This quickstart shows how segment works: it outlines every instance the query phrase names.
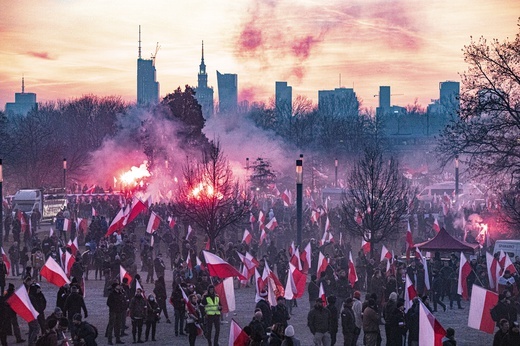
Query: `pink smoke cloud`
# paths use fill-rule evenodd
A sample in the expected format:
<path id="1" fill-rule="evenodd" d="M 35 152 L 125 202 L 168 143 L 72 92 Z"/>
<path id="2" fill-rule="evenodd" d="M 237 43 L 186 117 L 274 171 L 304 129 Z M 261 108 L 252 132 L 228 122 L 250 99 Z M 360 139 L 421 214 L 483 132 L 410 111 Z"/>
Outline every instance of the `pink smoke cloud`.
<path id="1" fill-rule="evenodd" d="M 46 60 L 54 60 L 54 58 L 50 56 L 48 52 L 40 52 L 28 51 L 26 54 L 33 57 Z"/>

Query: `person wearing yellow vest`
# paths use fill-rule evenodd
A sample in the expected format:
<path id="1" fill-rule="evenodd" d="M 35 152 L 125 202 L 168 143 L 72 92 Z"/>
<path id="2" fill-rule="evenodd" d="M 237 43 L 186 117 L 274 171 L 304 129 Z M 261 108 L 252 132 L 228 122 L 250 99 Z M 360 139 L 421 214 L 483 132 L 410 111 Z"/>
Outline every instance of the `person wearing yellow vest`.
<path id="1" fill-rule="evenodd" d="M 206 293 L 203 297 L 201 303 L 204 308 L 205 315 L 206 333 L 206 338 L 208 342 L 208 346 L 217 346 L 220 344 L 218 342 L 220 330 L 220 318 L 222 308 L 219 297 L 215 292 L 215 289 L 213 285 L 209 285 Z M 213 326 L 215 329 L 215 334 L 212 344 L 211 337 Z"/>

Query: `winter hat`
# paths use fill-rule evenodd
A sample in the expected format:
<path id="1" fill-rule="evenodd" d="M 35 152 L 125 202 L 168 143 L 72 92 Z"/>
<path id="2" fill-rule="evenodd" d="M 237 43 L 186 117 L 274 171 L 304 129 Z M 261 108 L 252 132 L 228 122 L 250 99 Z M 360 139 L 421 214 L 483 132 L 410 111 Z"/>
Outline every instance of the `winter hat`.
<path id="1" fill-rule="evenodd" d="M 355 297 L 353 298 L 359 299 L 361 298 L 361 294 L 360 291 L 355 291 L 353 295 Z"/>
<path id="2" fill-rule="evenodd" d="M 82 318 L 80 313 L 76 313 L 73 317 L 73 320 L 76 321 L 82 321 Z"/>
<path id="3" fill-rule="evenodd" d="M 294 328 L 292 325 L 288 325 L 285 329 L 285 336 L 289 337 L 293 337 L 295 335 Z"/>
<path id="4" fill-rule="evenodd" d="M 259 294 L 261 298 L 262 297 L 267 297 L 268 295 L 267 291 L 265 290 L 261 290 Z"/>

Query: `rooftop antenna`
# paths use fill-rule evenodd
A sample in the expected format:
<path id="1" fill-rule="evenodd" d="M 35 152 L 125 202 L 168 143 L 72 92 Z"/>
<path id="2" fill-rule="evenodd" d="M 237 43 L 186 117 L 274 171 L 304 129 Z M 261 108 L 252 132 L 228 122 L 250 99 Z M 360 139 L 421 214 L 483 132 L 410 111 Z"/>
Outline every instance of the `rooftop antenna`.
<path id="1" fill-rule="evenodd" d="M 24 88 L 25 90 L 24 85 L 24 77 L 22 74 L 22 95 L 24 92 Z"/>
<path id="2" fill-rule="evenodd" d="M 202 39 L 202 63 L 204 63 L 204 43 Z"/>
<path id="3" fill-rule="evenodd" d="M 139 39 L 138 44 L 139 42 L 138 49 L 138 58 L 141 59 L 141 27 L 139 24 Z"/>

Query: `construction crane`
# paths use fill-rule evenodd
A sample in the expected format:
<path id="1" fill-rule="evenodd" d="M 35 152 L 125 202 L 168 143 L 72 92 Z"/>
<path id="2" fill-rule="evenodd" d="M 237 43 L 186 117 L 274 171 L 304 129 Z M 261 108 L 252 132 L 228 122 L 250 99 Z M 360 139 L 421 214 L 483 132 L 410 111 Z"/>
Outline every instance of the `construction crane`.
<path id="1" fill-rule="evenodd" d="M 161 46 L 160 47 L 159 42 L 157 42 L 155 51 L 152 55 L 151 53 L 151 58 L 153 62 L 153 66 L 155 66 L 155 60 L 158 52 Z"/>
<path id="2" fill-rule="evenodd" d="M 405 94 L 392 94 L 389 96 L 402 96 Z M 374 94 L 373 97 L 375 97 L 379 96 L 379 94 Z"/>

